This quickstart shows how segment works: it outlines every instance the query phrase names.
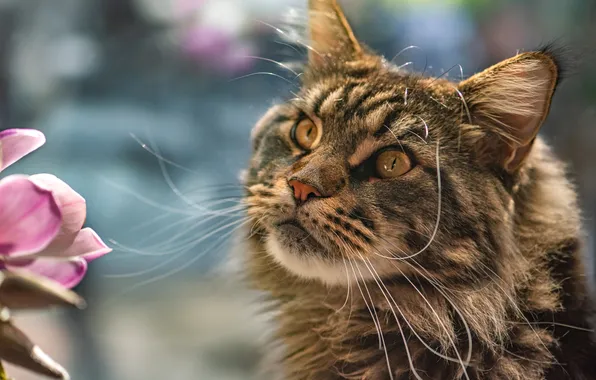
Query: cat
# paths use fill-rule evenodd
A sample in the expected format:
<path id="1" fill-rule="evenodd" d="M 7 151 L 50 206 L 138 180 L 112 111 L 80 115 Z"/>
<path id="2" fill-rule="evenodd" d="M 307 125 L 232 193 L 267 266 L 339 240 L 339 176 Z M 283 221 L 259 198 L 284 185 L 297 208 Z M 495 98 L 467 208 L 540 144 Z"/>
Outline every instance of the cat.
<path id="1" fill-rule="evenodd" d="M 594 307 L 584 272 L 581 219 L 574 188 L 566 177 L 564 166 L 538 134 L 563 73 L 561 55 L 552 47 L 521 53 L 457 83 L 403 71 L 358 42 L 336 0 L 309 0 L 309 53 L 300 91 L 293 100 L 272 107 L 258 122 L 252 132 L 253 153 L 246 176 L 244 200 L 251 223 L 245 251 L 246 272 L 251 285 L 264 292 L 276 325 L 275 340 L 282 351 L 279 360 L 283 380 L 365 379 L 369 380 L 426 379 L 596 379 L 596 345 L 591 325 Z"/>

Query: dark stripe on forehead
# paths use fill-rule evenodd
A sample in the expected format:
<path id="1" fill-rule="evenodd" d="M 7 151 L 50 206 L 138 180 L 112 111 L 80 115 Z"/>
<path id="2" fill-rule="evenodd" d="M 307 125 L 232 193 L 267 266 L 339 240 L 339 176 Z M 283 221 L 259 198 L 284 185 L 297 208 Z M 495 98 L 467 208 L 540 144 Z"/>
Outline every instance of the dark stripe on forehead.
<path id="1" fill-rule="evenodd" d="M 357 111 L 361 104 L 374 93 L 375 89 L 372 87 L 367 87 L 364 91 L 357 95 L 351 98 L 347 103 L 349 109 L 345 109 L 345 114 L 346 118 L 350 118 L 357 114 Z"/>
<path id="2" fill-rule="evenodd" d="M 337 90 L 337 87 L 329 87 L 322 91 L 318 98 L 316 99 L 312 105 L 312 109 L 314 114 L 318 117 L 320 117 L 320 110 L 322 105 L 332 93 L 336 90 Z"/>
<path id="3" fill-rule="evenodd" d="M 343 87 L 342 94 L 340 98 L 342 100 L 343 104 L 347 104 L 349 98 L 353 89 L 359 85 L 359 83 L 353 82 L 349 82 Z"/>
<path id="4" fill-rule="evenodd" d="M 396 109 L 391 110 L 386 116 L 383 122 L 379 127 L 376 132 L 374 132 L 373 136 L 378 137 L 380 137 L 387 133 L 391 131 L 392 124 L 398 117 L 401 112 L 401 109 L 396 108 Z"/>
<path id="5" fill-rule="evenodd" d="M 353 68 L 347 69 L 346 74 L 356 79 L 361 79 L 364 77 L 369 76 L 372 72 L 373 68 L 369 67 L 359 67 L 361 68 L 355 67 L 357 68 Z"/>
<path id="6" fill-rule="evenodd" d="M 404 98 L 400 95 L 395 95 L 388 98 L 381 99 L 370 104 L 366 107 L 363 106 L 356 112 L 361 116 L 371 113 L 382 107 L 386 105 L 391 105 L 392 109 L 396 109 L 400 108 Z"/>

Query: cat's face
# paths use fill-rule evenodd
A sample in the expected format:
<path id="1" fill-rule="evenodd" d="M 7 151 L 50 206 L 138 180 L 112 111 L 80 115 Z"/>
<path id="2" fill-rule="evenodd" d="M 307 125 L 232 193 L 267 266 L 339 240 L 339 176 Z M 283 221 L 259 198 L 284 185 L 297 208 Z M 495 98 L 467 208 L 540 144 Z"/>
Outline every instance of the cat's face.
<path id="1" fill-rule="evenodd" d="M 380 57 L 364 52 L 343 24 L 332 33 L 311 30 L 317 54 L 312 52 L 301 91 L 295 99 L 271 109 L 258 123 L 253 132 L 254 151 L 246 181 L 248 210 L 266 250 L 275 260 L 300 277 L 317 279 L 333 284 L 374 277 L 372 271 L 383 277 L 394 277 L 424 269 L 428 275 L 470 281 L 480 272 L 495 270 L 501 251 L 509 249 L 508 240 L 512 238 L 511 197 L 516 176 L 530 151 L 534 137 L 546 114 L 556 79 L 553 61 L 547 53 L 528 53 L 494 67 L 459 84 L 405 73 Z M 344 22 L 333 1 L 328 1 L 338 20 Z"/>

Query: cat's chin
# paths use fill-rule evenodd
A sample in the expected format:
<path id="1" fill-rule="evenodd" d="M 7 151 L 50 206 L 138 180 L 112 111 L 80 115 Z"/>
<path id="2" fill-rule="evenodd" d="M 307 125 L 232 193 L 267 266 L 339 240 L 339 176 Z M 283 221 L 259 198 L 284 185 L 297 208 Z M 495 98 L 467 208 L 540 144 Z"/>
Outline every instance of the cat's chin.
<path id="1" fill-rule="evenodd" d="M 324 283 L 330 285 L 347 285 L 356 281 L 352 267 L 348 268 L 343 261 L 333 263 L 316 256 L 324 253 L 313 251 L 310 252 L 300 251 L 295 247 L 290 244 L 284 244 L 284 238 L 273 232 L 267 237 L 265 247 L 267 251 L 274 259 L 277 262 L 294 274 L 302 278 L 319 280 Z M 364 279 L 369 279 L 366 274 L 370 273 L 363 263 L 354 262 L 353 264 L 357 273 L 363 275 Z"/>

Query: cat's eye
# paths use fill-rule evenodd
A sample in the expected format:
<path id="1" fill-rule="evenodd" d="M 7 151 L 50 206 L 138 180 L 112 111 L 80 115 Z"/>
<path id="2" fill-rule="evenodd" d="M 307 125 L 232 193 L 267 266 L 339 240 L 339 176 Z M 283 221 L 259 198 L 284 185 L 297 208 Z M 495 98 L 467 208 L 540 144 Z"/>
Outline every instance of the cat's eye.
<path id="1" fill-rule="evenodd" d="M 396 150 L 386 150 L 377 156 L 375 165 L 376 167 L 376 172 L 379 178 L 385 179 L 398 177 L 408 172 L 411 168 L 412 164 L 410 159 L 406 153 Z"/>
<path id="2" fill-rule="evenodd" d="M 308 118 L 304 118 L 294 125 L 291 131 L 291 136 L 295 143 L 303 149 L 308 150 L 313 149 L 318 142 L 320 137 L 320 130 L 314 122 Z"/>

